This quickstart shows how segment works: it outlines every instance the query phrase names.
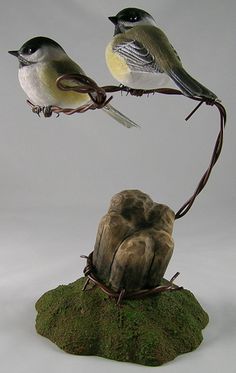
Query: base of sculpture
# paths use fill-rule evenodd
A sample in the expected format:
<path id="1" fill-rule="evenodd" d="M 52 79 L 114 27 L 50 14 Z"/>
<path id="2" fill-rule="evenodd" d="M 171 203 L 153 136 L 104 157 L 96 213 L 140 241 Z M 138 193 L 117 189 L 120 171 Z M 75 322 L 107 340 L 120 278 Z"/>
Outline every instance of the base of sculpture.
<path id="1" fill-rule="evenodd" d="M 94 355 L 119 361 L 136 363 L 151 366 L 157 366 L 167 362 L 184 353 L 192 351 L 198 347 L 202 341 L 202 329 L 208 324 L 208 316 L 191 292 L 185 289 L 165 292 L 137 300 L 124 300 L 121 306 L 117 306 L 116 302 L 98 288 L 94 287 L 85 291 L 82 290 L 86 281 L 84 277 L 68 285 L 62 285 L 46 293 L 37 301 L 36 306 L 38 313 L 36 321 L 36 329 L 39 334 L 48 338 L 63 350 L 69 353 L 79 355 Z"/>

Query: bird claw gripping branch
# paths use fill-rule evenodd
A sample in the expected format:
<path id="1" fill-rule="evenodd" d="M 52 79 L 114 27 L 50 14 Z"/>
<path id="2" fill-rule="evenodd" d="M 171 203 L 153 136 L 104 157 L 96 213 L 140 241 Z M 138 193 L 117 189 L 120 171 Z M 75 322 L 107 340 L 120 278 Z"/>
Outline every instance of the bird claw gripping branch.
<path id="1" fill-rule="evenodd" d="M 42 107 L 34 105 L 28 100 L 33 112 L 40 116 L 40 113 L 43 113 L 45 117 L 50 117 L 54 112 L 58 115 L 62 113 L 69 115 L 77 113 L 83 113 L 89 110 L 101 109 L 108 104 L 113 97 L 111 96 L 107 99 L 107 93 L 114 93 L 119 91 L 124 92 L 133 96 L 138 96 L 147 95 L 156 93 L 170 95 L 184 95 L 181 91 L 175 89 L 163 88 L 152 90 L 137 90 L 122 86 L 106 86 L 100 87 L 90 78 L 81 74 L 66 74 L 59 77 L 56 82 L 59 89 L 66 91 L 74 91 L 80 93 L 89 94 L 91 101 L 75 109 L 67 108 L 61 108 L 56 106 Z M 193 110 L 186 118 L 187 122 L 203 103 L 207 105 L 215 106 L 218 110 L 220 115 L 220 130 L 215 145 L 210 163 L 193 194 L 183 205 L 177 212 L 174 219 L 178 219 L 184 216 L 191 208 L 196 198 L 204 188 L 209 178 L 213 168 L 219 158 L 222 148 L 223 142 L 224 130 L 226 123 L 226 111 L 222 103 L 218 100 L 208 100 L 197 97 L 189 97 L 193 100 L 198 101 L 198 105 Z M 66 85 L 65 81 L 73 82 L 73 86 Z"/>

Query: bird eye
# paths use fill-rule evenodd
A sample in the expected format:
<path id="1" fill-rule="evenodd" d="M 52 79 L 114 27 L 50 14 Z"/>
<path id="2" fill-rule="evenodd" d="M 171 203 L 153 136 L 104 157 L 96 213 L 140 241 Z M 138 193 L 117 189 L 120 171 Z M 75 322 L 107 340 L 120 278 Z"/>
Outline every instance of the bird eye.
<path id="1" fill-rule="evenodd" d="M 29 55 L 33 54 L 36 50 L 37 48 L 32 47 L 28 47 L 27 52 L 28 56 Z"/>
<path id="2" fill-rule="evenodd" d="M 136 14 L 136 16 L 131 16 L 130 18 L 130 22 L 136 22 L 140 19 L 139 18 Z"/>
<path id="3" fill-rule="evenodd" d="M 22 53 L 26 55 L 30 55 L 34 53 L 36 49 L 31 47 L 25 47 L 24 49 L 23 47 Z"/>

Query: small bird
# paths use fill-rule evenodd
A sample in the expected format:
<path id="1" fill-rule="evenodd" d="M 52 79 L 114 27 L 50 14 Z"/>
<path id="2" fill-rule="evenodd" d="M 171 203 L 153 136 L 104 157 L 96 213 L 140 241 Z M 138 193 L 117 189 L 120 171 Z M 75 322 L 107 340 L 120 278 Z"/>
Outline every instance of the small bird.
<path id="1" fill-rule="evenodd" d="M 149 90 L 163 87 L 171 78 L 180 89 L 185 96 L 205 99 L 207 101 L 213 102 L 218 99 L 216 95 L 193 78 L 186 72 L 177 53 L 162 30 L 158 28 L 156 23 L 152 16 L 142 9 L 132 8 L 125 8 L 119 12 L 116 16 L 108 17 L 115 26 L 114 36 L 106 49 L 106 63 L 113 77 L 123 85 L 133 89 Z"/>
<path id="2" fill-rule="evenodd" d="M 40 36 L 31 39 L 24 43 L 19 50 L 10 51 L 8 52 L 19 59 L 19 70 L 18 75 L 21 86 L 32 103 L 37 106 L 48 108 L 52 106 L 58 106 L 62 108 L 77 108 L 81 105 L 89 102 L 90 98 L 88 94 L 73 92 L 75 91 L 65 91 L 61 90 L 57 87 L 56 80 L 64 74 L 85 74 L 81 67 L 69 57 L 62 47 L 56 42 L 49 38 Z M 127 127 L 137 127 L 139 126 L 108 103 L 103 109 L 106 113 L 112 117 L 118 122 Z M 68 87 L 73 86 L 73 82 L 69 82 Z"/>

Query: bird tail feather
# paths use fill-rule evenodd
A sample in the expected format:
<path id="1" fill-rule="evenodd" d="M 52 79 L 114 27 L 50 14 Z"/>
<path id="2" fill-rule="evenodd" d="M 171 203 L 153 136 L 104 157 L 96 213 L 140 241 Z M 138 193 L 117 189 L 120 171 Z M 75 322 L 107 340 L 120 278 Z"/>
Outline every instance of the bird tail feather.
<path id="1" fill-rule="evenodd" d="M 173 80 L 176 84 L 183 92 L 186 96 L 203 98 L 211 100 L 217 100 L 217 96 L 207 88 L 200 83 L 189 75 L 184 69 L 185 68 L 173 68 L 170 73 L 170 75 Z"/>
<path id="2" fill-rule="evenodd" d="M 110 104 L 109 103 L 101 109 L 114 119 L 118 122 L 124 126 L 128 128 L 135 127 L 140 127 L 140 126 L 127 117 L 115 108 Z"/>

